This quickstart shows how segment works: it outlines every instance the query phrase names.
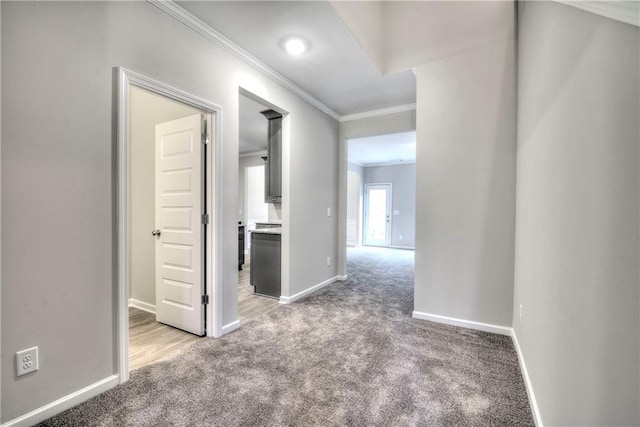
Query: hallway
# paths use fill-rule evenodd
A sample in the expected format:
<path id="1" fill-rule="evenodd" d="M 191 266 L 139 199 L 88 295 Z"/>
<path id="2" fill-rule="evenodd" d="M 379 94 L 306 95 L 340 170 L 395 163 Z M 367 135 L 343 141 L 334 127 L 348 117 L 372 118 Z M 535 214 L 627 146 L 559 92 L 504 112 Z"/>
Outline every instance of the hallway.
<path id="1" fill-rule="evenodd" d="M 241 329 L 220 339 L 203 338 L 170 359 L 132 371 L 130 381 L 44 422 L 46 426 L 78 425 L 260 425 L 533 425 L 526 392 L 511 338 L 410 318 L 413 296 L 413 251 L 366 248 L 348 249 L 348 281 L 336 283 L 297 303 L 286 305 L 244 324 Z"/>

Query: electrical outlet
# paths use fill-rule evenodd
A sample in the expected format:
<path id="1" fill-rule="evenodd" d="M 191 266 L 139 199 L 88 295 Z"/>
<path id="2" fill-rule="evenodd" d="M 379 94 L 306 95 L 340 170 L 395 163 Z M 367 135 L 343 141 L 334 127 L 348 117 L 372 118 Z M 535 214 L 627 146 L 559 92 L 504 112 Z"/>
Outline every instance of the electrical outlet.
<path id="1" fill-rule="evenodd" d="M 523 319 L 523 306 L 521 303 L 519 306 L 519 319 L 521 323 Z"/>
<path id="2" fill-rule="evenodd" d="M 326 261 L 326 265 L 327 267 L 331 266 L 331 257 L 327 257 Z"/>
<path id="3" fill-rule="evenodd" d="M 38 370 L 39 368 L 38 351 L 38 346 L 16 352 L 16 364 L 17 376 L 21 376 Z"/>

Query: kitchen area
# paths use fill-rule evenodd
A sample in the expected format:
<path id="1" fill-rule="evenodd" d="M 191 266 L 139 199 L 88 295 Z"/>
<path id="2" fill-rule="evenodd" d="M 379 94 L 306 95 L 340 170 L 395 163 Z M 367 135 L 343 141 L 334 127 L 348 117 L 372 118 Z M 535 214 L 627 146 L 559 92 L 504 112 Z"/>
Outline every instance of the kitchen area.
<path id="1" fill-rule="evenodd" d="M 247 93 L 240 93 L 240 116 L 239 203 L 238 218 L 238 303 L 239 321 L 245 323 L 278 307 L 281 293 L 281 247 L 282 219 L 281 210 L 282 184 L 282 114 L 260 102 L 259 98 L 254 97 Z"/>

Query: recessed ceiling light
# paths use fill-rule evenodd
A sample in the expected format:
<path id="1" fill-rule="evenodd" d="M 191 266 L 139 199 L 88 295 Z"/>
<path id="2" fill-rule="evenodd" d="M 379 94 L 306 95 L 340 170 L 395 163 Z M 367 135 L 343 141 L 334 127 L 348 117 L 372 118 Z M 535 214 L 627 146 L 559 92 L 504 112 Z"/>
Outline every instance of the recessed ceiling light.
<path id="1" fill-rule="evenodd" d="M 297 38 L 289 38 L 285 43 L 285 48 L 287 52 L 293 56 L 298 56 L 304 53 L 307 49 L 307 45 L 303 39 Z"/>

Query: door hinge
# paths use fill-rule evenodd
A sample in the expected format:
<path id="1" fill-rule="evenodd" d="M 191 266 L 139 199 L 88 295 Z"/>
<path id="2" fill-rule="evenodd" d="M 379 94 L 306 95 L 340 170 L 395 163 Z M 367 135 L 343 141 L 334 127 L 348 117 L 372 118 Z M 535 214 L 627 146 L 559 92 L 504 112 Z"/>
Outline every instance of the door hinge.
<path id="1" fill-rule="evenodd" d="M 202 304 L 209 304 L 209 295 L 202 295 L 201 302 L 202 300 Z"/>
<path id="2" fill-rule="evenodd" d="M 205 224 L 209 224 L 209 215 L 207 214 L 202 214 L 201 219 L 201 223 L 207 225 Z"/>
<path id="3" fill-rule="evenodd" d="M 202 144 L 203 144 L 207 145 L 210 141 L 209 139 L 209 135 L 206 133 L 202 133 Z"/>

